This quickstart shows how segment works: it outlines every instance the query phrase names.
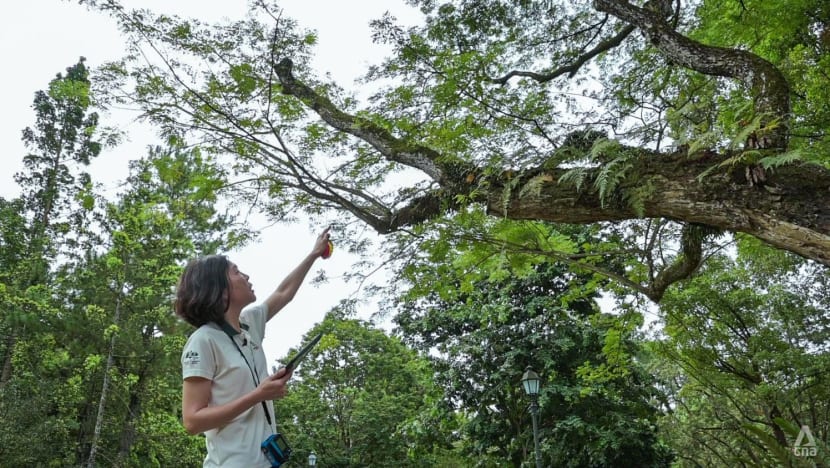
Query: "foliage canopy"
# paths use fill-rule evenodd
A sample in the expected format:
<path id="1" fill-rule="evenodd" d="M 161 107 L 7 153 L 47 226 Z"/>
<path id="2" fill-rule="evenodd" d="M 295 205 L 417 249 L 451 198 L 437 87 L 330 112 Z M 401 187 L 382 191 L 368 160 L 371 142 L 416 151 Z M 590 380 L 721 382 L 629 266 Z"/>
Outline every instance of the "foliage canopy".
<path id="1" fill-rule="evenodd" d="M 268 213 L 279 219 L 299 208 L 314 215 L 334 209 L 344 223 L 356 219 L 382 234 L 407 235 L 412 227 L 472 210 L 507 219 L 631 226 L 620 243 L 595 249 L 589 257 L 550 248 L 544 252 L 592 269 L 597 257 L 619 256 L 646 266 L 622 277 L 637 290 L 657 302 L 670 284 L 690 276 L 723 239 L 720 232 L 747 233 L 776 247 L 830 265 L 830 180 L 827 127 L 828 13 L 825 3 L 817 0 L 702 2 L 596 0 L 592 2 L 460 0 L 456 1 L 411 0 L 423 15 L 423 24 L 405 29 L 389 15 L 373 21 L 376 41 L 393 46 L 393 55 L 365 73 L 376 89 L 367 104 L 339 85 L 313 75 L 308 62 L 317 36 L 280 14 L 279 3 L 254 1 L 248 19 L 218 25 L 128 9 L 111 0 L 86 3 L 114 14 L 131 40 L 133 55 L 101 69 L 100 82 L 113 100 L 130 101 L 171 140 L 188 138 L 215 152 L 231 155 L 230 163 L 247 182 L 243 188 L 250 200 L 266 201 Z"/>

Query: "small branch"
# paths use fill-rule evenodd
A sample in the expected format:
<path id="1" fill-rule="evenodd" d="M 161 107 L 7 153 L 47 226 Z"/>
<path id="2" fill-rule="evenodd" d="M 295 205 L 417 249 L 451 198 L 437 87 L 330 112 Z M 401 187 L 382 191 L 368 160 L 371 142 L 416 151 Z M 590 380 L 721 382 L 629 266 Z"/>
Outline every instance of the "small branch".
<path id="1" fill-rule="evenodd" d="M 705 228 L 692 224 L 686 224 L 683 228 L 681 238 L 681 251 L 674 263 L 662 270 L 650 285 L 648 297 L 656 303 L 659 303 L 666 289 L 672 284 L 682 279 L 689 278 L 702 263 L 703 255 L 703 237 L 699 232 Z"/>
<path id="2" fill-rule="evenodd" d="M 518 76 L 530 78 L 542 83 L 550 81 L 567 73 L 569 78 L 573 78 L 583 65 L 598 55 L 620 45 L 634 30 L 634 26 L 628 25 L 621 30 L 618 34 L 601 42 L 595 47 L 584 54 L 579 56 L 576 60 L 569 64 L 556 69 L 548 73 L 539 73 L 528 71 L 512 71 L 499 78 L 493 78 L 488 81 L 502 85 L 506 84 L 511 78 Z"/>

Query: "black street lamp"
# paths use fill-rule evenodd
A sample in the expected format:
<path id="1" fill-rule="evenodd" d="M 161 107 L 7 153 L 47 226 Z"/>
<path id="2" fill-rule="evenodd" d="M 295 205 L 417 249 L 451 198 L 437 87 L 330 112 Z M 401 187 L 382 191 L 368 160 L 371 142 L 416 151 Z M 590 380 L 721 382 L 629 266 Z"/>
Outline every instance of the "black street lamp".
<path id="1" fill-rule="evenodd" d="M 317 458 L 317 457 L 313 450 L 309 455 L 308 458 L 308 465 L 311 466 L 316 466 Z"/>
<path id="2" fill-rule="evenodd" d="M 540 383 L 539 375 L 537 374 L 528 366 L 522 378 L 521 382 L 525 392 L 531 399 L 531 404 L 530 409 L 532 417 L 534 445 L 536 468 L 542 468 L 541 457 L 538 440 L 538 413 L 539 411 L 538 398 Z"/>

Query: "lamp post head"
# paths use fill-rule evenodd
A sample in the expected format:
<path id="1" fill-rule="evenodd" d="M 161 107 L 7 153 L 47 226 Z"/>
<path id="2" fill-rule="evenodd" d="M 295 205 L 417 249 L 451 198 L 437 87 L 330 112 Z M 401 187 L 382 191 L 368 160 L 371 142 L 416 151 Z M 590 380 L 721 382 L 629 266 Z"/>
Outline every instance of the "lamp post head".
<path id="1" fill-rule="evenodd" d="M 308 458 L 308 465 L 311 466 L 316 466 L 317 457 L 313 450 L 309 455 Z"/>
<path id="2" fill-rule="evenodd" d="M 528 366 L 522 378 L 521 382 L 523 387 L 526 394 L 533 397 L 538 395 L 539 391 L 540 381 L 539 375 L 536 373 Z"/>

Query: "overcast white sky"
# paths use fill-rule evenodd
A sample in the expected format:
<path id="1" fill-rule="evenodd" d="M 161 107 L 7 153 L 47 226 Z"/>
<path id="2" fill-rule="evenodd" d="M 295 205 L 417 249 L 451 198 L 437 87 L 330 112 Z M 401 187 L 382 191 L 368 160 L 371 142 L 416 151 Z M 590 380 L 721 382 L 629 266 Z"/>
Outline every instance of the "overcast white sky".
<path id="1" fill-rule="evenodd" d="M 26 151 L 20 139 L 22 129 L 33 124 L 34 116 L 31 106 L 34 93 L 45 88 L 54 76 L 84 56 L 90 68 L 123 55 L 123 44 L 113 20 L 65 0 L 26 0 L 6 3 L 0 18 L 0 55 L 4 64 L 0 79 L 0 101 L 3 105 L 0 120 L 0 196 L 8 198 L 16 196 L 19 190 L 12 175 L 22 169 L 21 159 Z M 399 0 L 287 0 L 281 2 L 285 15 L 294 18 L 304 27 L 317 30 L 320 37 L 314 63 L 321 74 L 328 72 L 346 88 L 372 63 L 377 63 L 387 50 L 371 43 L 368 22 L 389 10 L 406 24 L 418 22 L 419 13 Z M 332 259 L 317 262 L 309 276 L 322 267 L 333 281 L 319 288 L 306 283 L 292 303 L 269 323 L 264 348 L 270 363 L 298 344 L 302 336 L 336 303 L 355 292 L 355 288 L 335 278 L 350 268 L 351 260 L 343 251 L 336 249 Z M 316 234 L 309 231 L 305 222 L 291 227 L 277 226 L 265 228 L 260 242 L 238 252 L 230 253 L 231 259 L 249 274 L 260 299 L 264 298 L 312 247 Z M 209 22 L 226 18 L 237 19 L 245 15 L 247 0 L 124 0 L 124 4 L 131 8 L 149 8 L 156 11 L 192 17 Z M 156 143 L 152 134 L 136 125 L 121 126 L 128 134 L 129 142 L 117 148 L 108 150 L 98 158 L 91 169 L 94 179 L 112 188 L 127 175 L 127 158 L 143 156 L 146 146 Z M 122 120 L 113 115 L 110 123 Z M 108 124 L 105 114 L 101 123 Z"/>

